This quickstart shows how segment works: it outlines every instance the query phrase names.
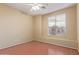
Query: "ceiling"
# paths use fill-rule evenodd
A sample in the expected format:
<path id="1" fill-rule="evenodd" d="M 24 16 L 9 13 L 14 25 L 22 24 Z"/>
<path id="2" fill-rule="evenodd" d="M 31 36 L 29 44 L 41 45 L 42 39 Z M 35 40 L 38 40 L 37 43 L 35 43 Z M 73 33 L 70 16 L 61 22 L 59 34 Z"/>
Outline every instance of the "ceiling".
<path id="1" fill-rule="evenodd" d="M 40 11 L 34 12 L 30 11 L 31 7 L 32 6 L 26 5 L 29 3 L 8 3 L 4 4 L 7 5 L 21 11 L 27 14 L 32 15 L 42 15 L 56 11 L 61 9 L 66 8 L 70 6 L 74 5 L 74 3 L 42 3 L 44 4 L 48 4 L 46 8 L 46 9 Z"/>

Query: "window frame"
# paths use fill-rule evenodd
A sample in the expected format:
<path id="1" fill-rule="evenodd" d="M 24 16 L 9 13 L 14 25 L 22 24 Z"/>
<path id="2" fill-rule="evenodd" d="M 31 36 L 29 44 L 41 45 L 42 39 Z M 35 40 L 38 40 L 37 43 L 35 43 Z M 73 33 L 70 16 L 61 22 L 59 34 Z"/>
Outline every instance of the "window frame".
<path id="1" fill-rule="evenodd" d="M 61 14 L 57 14 L 52 16 L 48 16 L 48 36 L 67 36 L 68 31 L 67 24 L 67 13 L 59 13 Z M 51 17 L 55 17 L 55 27 L 56 25 L 56 16 L 60 15 L 64 14 L 65 14 L 65 26 L 66 30 L 64 35 L 57 35 L 57 33 L 54 35 L 49 33 L 49 18 Z M 56 30 L 55 29 L 55 31 L 56 31 Z"/>

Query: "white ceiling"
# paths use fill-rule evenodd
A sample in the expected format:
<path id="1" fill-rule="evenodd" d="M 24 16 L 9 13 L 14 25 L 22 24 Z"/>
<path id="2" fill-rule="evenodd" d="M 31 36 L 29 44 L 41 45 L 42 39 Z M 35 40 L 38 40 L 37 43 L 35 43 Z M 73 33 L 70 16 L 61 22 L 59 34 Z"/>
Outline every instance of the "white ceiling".
<path id="1" fill-rule="evenodd" d="M 14 8 L 19 10 L 27 14 L 32 15 L 40 15 L 38 14 L 42 15 L 52 12 L 56 11 L 60 9 L 66 8 L 75 4 L 71 3 L 48 3 L 48 5 L 46 9 L 40 11 L 34 12 L 30 11 L 31 6 L 27 5 L 29 3 L 8 3 L 5 5 L 7 5 Z"/>

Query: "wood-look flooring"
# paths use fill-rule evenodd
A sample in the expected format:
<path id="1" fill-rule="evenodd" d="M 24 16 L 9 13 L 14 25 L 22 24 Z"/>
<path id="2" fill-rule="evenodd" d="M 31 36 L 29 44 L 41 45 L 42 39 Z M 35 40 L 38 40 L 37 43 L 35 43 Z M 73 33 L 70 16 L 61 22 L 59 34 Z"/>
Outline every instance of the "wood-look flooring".
<path id="1" fill-rule="evenodd" d="M 3 49 L 0 50 L 0 55 L 78 55 L 78 54 L 77 50 L 69 48 L 67 48 L 55 45 L 46 43 L 44 43 L 37 41 L 30 41 L 32 42 L 25 43 L 11 47 Z"/>

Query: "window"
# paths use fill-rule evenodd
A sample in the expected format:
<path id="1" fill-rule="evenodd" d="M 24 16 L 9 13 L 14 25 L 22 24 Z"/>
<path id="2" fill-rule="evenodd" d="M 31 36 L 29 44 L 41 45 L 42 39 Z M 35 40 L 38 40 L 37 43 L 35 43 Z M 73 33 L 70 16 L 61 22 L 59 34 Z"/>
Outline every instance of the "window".
<path id="1" fill-rule="evenodd" d="M 57 15 L 49 17 L 48 18 L 48 34 L 51 35 L 56 35 L 61 36 L 66 34 L 66 14 L 64 13 L 62 14 Z"/>

